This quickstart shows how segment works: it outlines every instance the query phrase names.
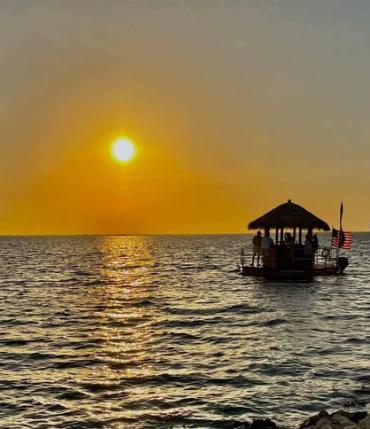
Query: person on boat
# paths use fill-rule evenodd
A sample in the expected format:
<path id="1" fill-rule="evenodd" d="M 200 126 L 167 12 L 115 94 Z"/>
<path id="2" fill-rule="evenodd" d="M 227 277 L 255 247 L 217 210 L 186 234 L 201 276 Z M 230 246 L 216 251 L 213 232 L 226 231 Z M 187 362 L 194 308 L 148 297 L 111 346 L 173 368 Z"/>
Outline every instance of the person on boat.
<path id="1" fill-rule="evenodd" d="M 267 230 L 265 230 L 264 236 L 262 239 L 262 247 L 263 265 L 266 266 L 271 266 L 271 250 L 274 245 L 274 243 L 270 236 L 270 232 Z"/>
<path id="2" fill-rule="evenodd" d="M 294 239 L 291 233 L 289 232 L 287 232 L 284 237 L 285 241 L 285 243 L 289 246 L 293 244 L 294 244 Z"/>
<path id="3" fill-rule="evenodd" d="M 252 241 L 253 247 L 252 266 L 254 266 L 255 257 L 257 256 L 257 266 L 258 268 L 260 264 L 261 250 L 262 238 L 261 231 L 258 231 L 256 236 L 254 236 Z"/>
<path id="4" fill-rule="evenodd" d="M 306 268 L 312 268 L 313 262 L 313 255 L 312 238 L 310 235 L 306 235 L 306 237 L 304 245 L 304 255 Z"/>
<path id="5" fill-rule="evenodd" d="M 287 232 L 284 237 L 285 241 L 285 243 L 289 251 L 290 254 L 291 252 L 291 251 L 294 247 L 295 242 L 293 237 L 291 233 L 289 232 Z"/>
<path id="6" fill-rule="evenodd" d="M 312 250 L 315 255 L 317 251 L 319 246 L 319 242 L 318 239 L 317 234 L 314 234 L 312 237 L 311 242 L 312 246 Z"/>
<path id="7" fill-rule="evenodd" d="M 311 238 L 307 234 L 306 237 L 304 245 L 304 255 L 305 257 L 312 256 L 313 248 Z"/>
<path id="8" fill-rule="evenodd" d="M 262 239 L 262 253 L 263 255 L 267 253 L 268 255 L 270 247 L 273 247 L 274 243 L 270 236 L 270 232 L 267 230 L 265 230 L 264 236 Z"/>
<path id="9" fill-rule="evenodd" d="M 285 250 L 285 256 L 286 262 L 285 260 L 286 265 L 290 265 L 293 263 L 294 253 L 295 242 L 294 238 L 290 232 L 287 232 L 284 237 L 284 244 L 286 245 Z"/>

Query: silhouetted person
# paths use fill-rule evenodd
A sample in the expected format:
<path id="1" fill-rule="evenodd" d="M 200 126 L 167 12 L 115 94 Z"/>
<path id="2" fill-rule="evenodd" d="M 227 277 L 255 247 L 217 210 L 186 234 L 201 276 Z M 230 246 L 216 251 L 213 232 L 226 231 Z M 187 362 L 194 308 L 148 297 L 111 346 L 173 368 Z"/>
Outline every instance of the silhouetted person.
<path id="1" fill-rule="evenodd" d="M 284 237 L 286 246 L 286 263 L 290 265 L 294 264 L 293 263 L 294 253 L 294 248 L 295 242 L 293 237 L 291 233 L 289 232 L 287 232 Z"/>
<path id="2" fill-rule="evenodd" d="M 304 258 L 306 259 L 305 264 L 306 268 L 312 268 L 313 260 L 313 251 L 311 239 L 313 238 L 308 235 L 306 235 L 306 239 L 304 245 Z"/>
<path id="3" fill-rule="evenodd" d="M 262 254 L 264 249 L 270 249 L 274 244 L 273 240 L 271 239 L 269 231 L 265 231 L 264 236 L 262 239 Z"/>
<path id="4" fill-rule="evenodd" d="M 264 236 L 262 239 L 262 252 L 264 265 L 270 266 L 270 249 L 273 247 L 274 243 L 270 236 L 270 235 L 269 231 L 265 230 Z"/>
<path id="5" fill-rule="evenodd" d="M 311 241 L 313 253 L 315 254 L 317 251 L 319 246 L 319 242 L 318 239 L 317 234 L 314 234 L 312 237 Z"/>
<path id="6" fill-rule="evenodd" d="M 254 266 L 255 257 L 257 256 L 257 266 L 258 268 L 260 264 L 261 250 L 262 238 L 261 231 L 258 231 L 256 236 L 254 236 L 252 241 L 253 245 L 253 251 L 252 262 L 252 266 Z"/>
<path id="7" fill-rule="evenodd" d="M 304 245 L 304 256 L 307 257 L 312 257 L 312 252 L 313 248 L 310 237 L 307 234 L 306 237 Z"/>
<path id="8" fill-rule="evenodd" d="M 294 239 L 291 233 L 287 232 L 284 237 L 285 241 L 286 244 L 289 249 L 293 247 L 294 247 Z"/>

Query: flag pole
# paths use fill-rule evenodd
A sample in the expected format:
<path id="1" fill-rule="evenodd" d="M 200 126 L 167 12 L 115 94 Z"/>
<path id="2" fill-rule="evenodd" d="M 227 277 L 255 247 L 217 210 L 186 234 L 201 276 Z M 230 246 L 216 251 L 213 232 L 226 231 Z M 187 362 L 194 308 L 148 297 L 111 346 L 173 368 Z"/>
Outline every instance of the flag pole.
<path id="1" fill-rule="evenodd" d="M 343 238 L 343 229 L 342 225 L 343 211 L 344 211 L 343 206 L 343 202 L 341 202 L 340 209 L 340 223 L 339 221 L 340 226 L 338 243 L 337 252 L 337 260 L 339 257 L 340 253 L 340 249 L 343 243 L 342 244 Z"/>
<path id="2" fill-rule="evenodd" d="M 333 252 L 333 238 L 334 228 L 332 224 L 331 236 L 330 249 L 330 258 L 332 258 Z"/>

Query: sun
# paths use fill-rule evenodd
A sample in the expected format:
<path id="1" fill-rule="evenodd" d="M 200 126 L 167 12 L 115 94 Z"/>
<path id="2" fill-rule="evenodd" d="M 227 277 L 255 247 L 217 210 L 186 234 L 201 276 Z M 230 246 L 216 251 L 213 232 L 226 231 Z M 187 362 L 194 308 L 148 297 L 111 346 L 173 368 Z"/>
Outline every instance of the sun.
<path id="1" fill-rule="evenodd" d="M 115 140 L 112 144 L 111 150 L 113 155 L 114 159 L 120 162 L 127 162 L 133 159 L 135 155 L 136 151 L 134 143 L 128 138 L 124 137 Z"/>

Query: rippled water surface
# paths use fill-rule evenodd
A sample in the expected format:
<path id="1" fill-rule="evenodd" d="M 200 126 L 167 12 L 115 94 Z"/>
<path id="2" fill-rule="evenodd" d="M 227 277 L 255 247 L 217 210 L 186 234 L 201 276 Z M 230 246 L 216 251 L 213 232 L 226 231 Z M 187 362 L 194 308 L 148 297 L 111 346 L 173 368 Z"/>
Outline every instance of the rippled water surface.
<path id="1" fill-rule="evenodd" d="M 238 420 L 269 416 L 280 422 L 296 423 L 307 415 L 324 407 L 333 408 L 348 406 L 366 407 L 370 399 L 370 281 L 370 234 L 356 234 L 347 274 L 339 277 L 320 278 L 310 283 L 273 283 L 258 279 L 242 277 L 235 273 L 240 245 L 251 239 L 245 236 L 168 236 L 9 238 L 0 238 L 0 428 L 81 428 L 222 427 L 224 420 Z"/>

